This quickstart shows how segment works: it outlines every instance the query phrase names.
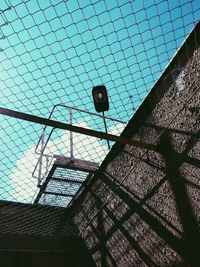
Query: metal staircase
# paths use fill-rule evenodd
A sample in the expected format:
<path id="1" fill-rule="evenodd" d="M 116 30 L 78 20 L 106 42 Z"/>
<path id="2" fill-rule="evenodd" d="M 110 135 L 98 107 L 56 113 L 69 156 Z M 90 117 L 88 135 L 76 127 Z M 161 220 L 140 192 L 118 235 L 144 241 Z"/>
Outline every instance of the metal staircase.
<path id="1" fill-rule="evenodd" d="M 37 186 L 40 188 L 39 192 L 34 202 L 47 205 L 66 207 L 72 202 L 72 200 L 86 180 L 93 175 L 99 166 L 101 162 L 95 162 L 84 159 L 81 159 L 74 156 L 74 136 L 72 131 L 69 132 L 69 146 L 68 151 L 69 156 L 61 155 L 63 154 L 49 153 L 47 148 L 49 143 L 56 128 L 52 128 L 51 131 L 46 125 L 43 129 L 38 142 L 36 146 L 35 152 L 38 156 L 38 160 L 34 170 L 32 176 L 38 180 Z M 61 104 L 58 104 L 53 107 L 48 119 L 52 119 L 54 113 L 58 107 L 67 110 L 68 114 L 68 118 L 70 125 L 73 125 L 73 112 L 77 111 L 78 112 L 97 117 L 99 119 L 103 119 L 101 115 L 78 109 Z M 103 117 L 119 123 L 124 123 L 122 122 L 111 118 Z"/>

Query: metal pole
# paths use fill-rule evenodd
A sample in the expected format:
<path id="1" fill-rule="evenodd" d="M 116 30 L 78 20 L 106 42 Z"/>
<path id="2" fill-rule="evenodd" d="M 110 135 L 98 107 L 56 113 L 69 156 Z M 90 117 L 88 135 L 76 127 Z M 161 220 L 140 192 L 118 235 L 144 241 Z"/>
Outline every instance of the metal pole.
<path id="1" fill-rule="evenodd" d="M 73 151 L 73 133 L 74 132 L 70 131 L 70 158 L 73 159 L 74 158 Z M 70 107 L 69 111 L 70 119 L 70 125 L 72 125 L 72 110 Z"/>
<path id="2" fill-rule="evenodd" d="M 42 180 L 42 167 L 43 159 L 44 141 L 44 130 L 42 131 L 41 140 L 41 147 L 40 151 L 41 153 L 39 161 L 39 166 L 38 181 L 38 186 L 39 186 Z"/>
<path id="3" fill-rule="evenodd" d="M 102 112 L 103 114 L 103 119 L 106 135 L 108 133 L 107 130 L 106 119 L 105 121 L 104 111 Z M 107 141 L 108 149 L 110 149 L 110 144 L 108 139 Z"/>
<path id="4" fill-rule="evenodd" d="M 133 111 L 135 110 L 133 99 L 133 96 L 131 94 L 129 97 L 131 102 Z"/>
<path id="5" fill-rule="evenodd" d="M 0 114 L 19 119 L 44 125 L 49 126 L 55 128 L 71 131 L 86 135 L 104 139 L 112 141 L 118 142 L 125 145 L 126 144 L 150 150 L 158 151 L 158 149 L 156 145 L 154 145 L 140 141 L 126 138 L 122 136 L 118 136 L 106 133 L 93 130 L 85 128 L 67 124 L 44 118 L 33 115 L 27 114 L 21 112 L 10 110 L 11 109 L 0 108 Z"/>

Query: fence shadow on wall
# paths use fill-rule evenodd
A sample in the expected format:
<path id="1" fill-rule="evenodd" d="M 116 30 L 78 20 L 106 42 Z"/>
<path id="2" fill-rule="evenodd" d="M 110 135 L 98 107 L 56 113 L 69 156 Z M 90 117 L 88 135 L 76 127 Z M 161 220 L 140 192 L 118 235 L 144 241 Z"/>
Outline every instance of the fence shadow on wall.
<path id="1" fill-rule="evenodd" d="M 90 211 L 87 212 L 87 203 L 82 203 L 82 210 L 83 216 L 89 222 L 91 218 L 90 214 L 96 214 L 91 210 L 95 211 L 102 207 L 95 219 L 91 222 L 86 234 L 94 237 L 89 240 L 90 252 L 99 264 L 99 266 L 141 266 L 145 265 L 150 266 L 199 266 L 199 257 L 198 252 L 200 245 L 200 234 L 197 215 L 191 202 L 192 198 L 200 188 L 197 184 L 185 178 L 180 167 L 185 163 L 196 168 L 200 168 L 200 160 L 194 157 L 188 156 L 189 151 L 195 146 L 199 137 L 199 133 L 188 138 L 187 143 L 184 150 L 180 153 L 174 150 L 173 140 L 169 131 L 160 139 L 160 154 L 163 162 L 162 166 L 158 165 L 150 159 L 145 159 L 145 164 L 148 164 L 152 169 L 157 168 L 165 174 L 153 186 L 142 199 L 134 192 L 134 188 L 130 188 L 126 183 L 122 183 L 113 175 L 109 174 L 108 172 L 101 174 L 98 180 L 98 186 L 93 185 L 87 188 L 87 192 L 93 200 L 93 207 L 89 207 Z M 104 205 L 106 197 L 106 192 L 114 194 L 108 204 Z M 154 198 L 157 202 L 154 206 Z M 105 192 L 102 196 L 100 192 Z M 87 243 L 87 235 L 85 239 Z"/>

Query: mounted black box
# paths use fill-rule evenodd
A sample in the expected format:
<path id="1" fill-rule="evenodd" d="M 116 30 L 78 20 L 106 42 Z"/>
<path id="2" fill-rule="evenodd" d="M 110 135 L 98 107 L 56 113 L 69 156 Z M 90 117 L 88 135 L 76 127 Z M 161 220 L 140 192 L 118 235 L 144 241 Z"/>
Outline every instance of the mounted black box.
<path id="1" fill-rule="evenodd" d="M 108 111 L 109 107 L 109 105 L 107 91 L 106 87 L 104 85 L 101 85 L 93 87 L 92 91 L 93 99 L 96 111 L 99 112 L 101 112 Z"/>

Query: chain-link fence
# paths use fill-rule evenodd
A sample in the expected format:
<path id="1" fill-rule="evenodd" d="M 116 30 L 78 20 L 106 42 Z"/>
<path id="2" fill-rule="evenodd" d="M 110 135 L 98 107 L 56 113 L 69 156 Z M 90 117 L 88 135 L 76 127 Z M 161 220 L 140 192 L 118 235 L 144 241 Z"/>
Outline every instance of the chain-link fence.
<path id="1" fill-rule="evenodd" d="M 129 138 L 136 134 L 130 126 L 144 121 L 150 113 L 149 106 L 160 100 L 165 89 L 155 91 L 152 103 L 141 105 L 145 98 L 158 81 L 167 67 L 175 85 L 177 94 L 181 95 L 187 85 L 182 62 L 188 60 L 192 57 L 189 44 L 184 57 L 177 58 L 176 69 L 172 64 L 172 59 L 200 18 L 200 8 L 199 1 L 167 1 L 163 0 L 141 1 L 68 1 L 54 0 L 37 1 L 3 0 L 0 4 L 0 73 L 0 107 L 32 116 L 37 116 L 35 121 L 22 120 L 19 117 L 0 115 L 1 155 L 0 190 L 2 219 L 0 223 L 1 235 L 1 248 L 23 248 L 28 244 L 28 236 L 39 236 L 43 239 L 48 238 L 68 239 L 72 236 L 79 237 L 79 231 L 86 232 L 91 219 L 101 207 L 102 201 L 88 193 L 89 210 L 80 214 L 79 223 L 82 219 L 83 225 L 77 230 L 77 220 L 73 221 L 73 207 L 77 200 L 97 176 L 100 166 L 107 166 L 108 162 L 114 159 L 121 147 L 119 143 L 109 141 L 110 149 L 107 140 L 47 125 L 36 119 L 41 118 L 90 130 L 97 131 L 119 136 L 122 132 L 124 136 Z M 107 88 L 110 108 L 104 115 L 95 112 L 92 96 L 92 87 L 103 84 Z M 126 156 L 116 163 L 124 177 L 129 168 Z M 105 186 L 105 193 L 97 183 L 95 189 L 104 195 L 103 204 L 113 198 L 108 193 L 110 189 Z M 175 118 L 178 111 L 172 105 L 171 112 L 165 120 L 169 123 Z M 146 130 L 142 129 L 139 139 L 147 143 L 152 143 L 152 137 L 146 138 Z M 61 242 L 56 249 L 67 249 Z M 197 48 L 197 36 L 192 41 Z M 136 119 L 131 119 L 136 113 L 140 112 Z M 37 242 L 29 249 L 37 248 Z M 6 245 L 8 235 L 11 241 Z M 196 52 L 195 56 L 198 63 L 199 58 Z M 167 87 L 167 77 L 163 84 Z M 138 152 L 139 162 L 142 153 Z M 162 114 L 156 121 L 162 120 Z M 130 119 L 129 126 L 124 130 Z M 119 206 L 122 210 L 128 208 Z M 169 98 L 165 98 L 166 104 Z M 104 122 L 106 118 L 106 129 Z M 145 136 L 144 141 L 141 136 Z"/>
<path id="2" fill-rule="evenodd" d="M 132 119 L 125 132 L 130 137 L 154 145 L 154 149 L 149 150 L 138 147 L 132 147 L 127 145 L 114 156 L 110 153 L 106 163 L 101 166 L 99 171 L 76 202 L 73 209 L 74 221 L 94 258 L 97 266 L 199 266 L 199 255 L 198 248 L 200 244 L 200 207 L 199 202 L 200 190 L 199 183 L 200 171 L 199 144 L 200 96 L 199 92 L 200 78 L 200 23 L 198 23 L 180 49 L 158 81 L 147 98 Z"/>

